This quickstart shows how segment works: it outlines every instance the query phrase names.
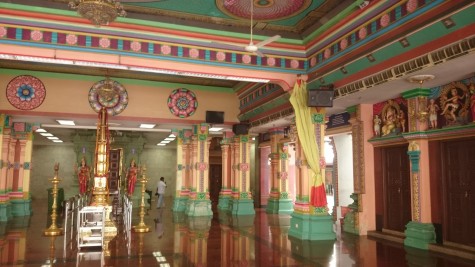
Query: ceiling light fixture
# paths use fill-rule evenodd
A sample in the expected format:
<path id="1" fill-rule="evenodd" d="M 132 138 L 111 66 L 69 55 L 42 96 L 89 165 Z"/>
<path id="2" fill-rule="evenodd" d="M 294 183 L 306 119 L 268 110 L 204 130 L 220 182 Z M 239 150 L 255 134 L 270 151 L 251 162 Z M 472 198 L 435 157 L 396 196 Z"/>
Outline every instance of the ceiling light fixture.
<path id="1" fill-rule="evenodd" d="M 168 137 L 169 138 L 165 138 L 164 141 L 174 141 L 175 139 L 176 138 L 172 138 Z"/>
<path id="2" fill-rule="evenodd" d="M 157 125 L 155 124 L 140 124 L 139 128 L 148 129 L 152 129 Z"/>
<path id="3" fill-rule="evenodd" d="M 49 136 L 51 137 L 47 137 L 48 139 L 53 140 L 59 140 L 59 138 L 54 136 Z"/>
<path id="4" fill-rule="evenodd" d="M 53 136 L 53 134 L 45 132 L 46 133 L 40 133 L 40 135 L 47 137 Z"/>
<path id="5" fill-rule="evenodd" d="M 217 132 L 222 130 L 224 128 L 220 127 L 222 128 L 218 127 L 213 127 L 209 128 L 209 131 L 212 132 Z"/>
<path id="6" fill-rule="evenodd" d="M 71 120 L 55 120 L 61 125 L 65 125 L 74 126 L 75 124 L 75 122 Z"/>
<path id="7" fill-rule="evenodd" d="M 171 142 L 172 141 L 168 141 L 164 140 L 159 143 L 166 144 L 167 144 Z"/>
<path id="8" fill-rule="evenodd" d="M 39 128 L 35 130 L 35 132 L 40 133 L 46 133 L 47 131 L 45 129 Z"/>
<path id="9" fill-rule="evenodd" d="M 162 143 L 158 143 L 157 146 L 166 146 L 166 144 Z"/>
<path id="10" fill-rule="evenodd" d="M 87 19 L 93 23 L 96 27 L 100 27 L 102 25 L 107 25 L 115 20 L 117 16 L 125 17 L 126 13 L 121 3 L 117 0 L 74 0 L 69 2 L 69 7 L 76 10 L 80 16 Z"/>
<path id="11" fill-rule="evenodd" d="M 59 140 L 51 140 L 56 143 L 61 143 L 64 141 L 57 139 Z"/>

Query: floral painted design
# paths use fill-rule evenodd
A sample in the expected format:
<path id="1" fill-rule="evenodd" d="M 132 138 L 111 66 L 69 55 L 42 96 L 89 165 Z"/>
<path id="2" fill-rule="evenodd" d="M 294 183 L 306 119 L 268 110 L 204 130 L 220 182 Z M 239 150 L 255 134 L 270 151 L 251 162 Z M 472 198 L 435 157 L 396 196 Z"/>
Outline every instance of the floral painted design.
<path id="1" fill-rule="evenodd" d="M 38 41 L 42 39 L 43 37 L 43 36 L 42 32 L 38 30 L 35 30 L 31 32 L 30 35 L 31 39 L 35 41 Z"/>
<path id="2" fill-rule="evenodd" d="M 73 34 L 69 34 L 66 36 L 66 40 L 67 44 L 71 45 L 75 45 L 77 43 L 78 39 L 77 35 Z"/>
<path id="3" fill-rule="evenodd" d="M 119 82 L 115 81 L 111 81 L 113 89 L 117 92 L 114 96 L 106 99 L 105 97 L 99 95 L 99 92 L 105 84 L 107 80 L 102 80 L 97 82 L 90 88 L 88 98 L 91 107 L 95 112 L 99 112 L 103 106 L 107 109 L 108 114 L 113 116 L 121 113 L 127 107 L 128 103 L 128 94 L 126 90 Z"/>
<path id="4" fill-rule="evenodd" d="M 343 50 L 347 48 L 348 44 L 348 40 L 349 39 L 345 38 L 341 40 L 340 43 L 340 49 Z"/>
<path id="5" fill-rule="evenodd" d="M 100 39 L 99 42 L 100 47 L 105 48 L 109 48 L 111 43 L 110 39 L 104 37 Z"/>
<path id="6" fill-rule="evenodd" d="M 317 61 L 316 57 L 312 57 L 310 60 L 310 65 L 311 67 L 315 66 Z"/>
<path id="7" fill-rule="evenodd" d="M 226 57 L 225 53 L 220 51 L 221 52 L 217 52 L 216 57 L 218 61 L 224 61 Z"/>
<path id="8" fill-rule="evenodd" d="M 327 59 L 331 56 L 331 51 L 328 47 L 326 50 L 325 48 L 324 54 L 324 58 Z"/>
<path id="9" fill-rule="evenodd" d="M 0 26 L 0 38 L 3 38 L 7 33 L 7 29 L 6 28 L 2 26 L 1 28 Z"/>
<path id="10" fill-rule="evenodd" d="M 418 0 L 409 0 L 406 4 L 406 10 L 410 13 L 414 12 L 417 9 L 418 5 Z"/>
<path id="11" fill-rule="evenodd" d="M 133 41 L 131 44 L 131 48 L 133 51 L 137 51 L 136 52 L 141 50 L 141 43 L 137 41 Z"/>
<path id="12" fill-rule="evenodd" d="M 162 45 L 160 49 L 163 54 L 167 55 L 171 53 L 171 47 L 167 45 Z"/>
<path id="13" fill-rule="evenodd" d="M 243 63 L 248 64 L 251 62 L 251 56 L 246 54 L 247 55 L 243 55 L 242 58 Z"/>
<path id="14" fill-rule="evenodd" d="M 390 18 L 389 14 L 384 14 L 380 19 L 380 24 L 382 27 L 386 27 L 388 24 L 389 26 Z"/>
<path id="15" fill-rule="evenodd" d="M 171 113 L 176 116 L 181 118 L 185 118 L 190 116 L 194 114 L 198 106 L 198 102 L 195 94 L 191 91 L 187 89 L 183 88 L 180 88 L 173 90 L 168 99 L 167 104 Z"/>
<path id="16" fill-rule="evenodd" d="M 298 60 L 294 59 L 292 59 L 290 63 L 291 68 L 298 68 L 299 64 Z"/>
<path id="17" fill-rule="evenodd" d="M 198 58 L 199 54 L 199 50 L 195 48 L 191 48 L 193 49 L 190 49 L 189 53 L 191 58 Z"/>
<path id="18" fill-rule="evenodd" d="M 33 76 L 25 75 L 21 75 L 23 76 L 18 76 L 11 80 L 7 86 L 6 93 L 7 98 L 11 105 L 18 109 L 25 110 L 31 110 L 36 108 L 40 106 L 43 102 L 45 98 L 46 94 L 46 90 L 44 84 L 37 78 Z"/>
<path id="19" fill-rule="evenodd" d="M 358 35 L 360 39 L 364 39 L 367 35 L 367 31 L 366 27 L 364 27 L 360 29 L 358 33 Z"/>
<path id="20" fill-rule="evenodd" d="M 275 58 L 270 57 L 268 58 L 267 59 L 267 65 L 270 66 L 275 66 L 276 62 Z"/>
<path id="21" fill-rule="evenodd" d="M 19 97 L 21 101 L 31 101 L 35 96 L 35 89 L 28 84 L 22 84 L 17 90 L 17 97 Z"/>

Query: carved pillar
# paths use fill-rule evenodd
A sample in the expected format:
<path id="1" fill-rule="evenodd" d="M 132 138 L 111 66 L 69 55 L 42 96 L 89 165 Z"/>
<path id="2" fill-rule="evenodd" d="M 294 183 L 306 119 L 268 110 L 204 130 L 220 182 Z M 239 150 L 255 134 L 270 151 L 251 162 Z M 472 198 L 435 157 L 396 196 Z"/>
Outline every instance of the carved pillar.
<path id="1" fill-rule="evenodd" d="M 290 214 L 293 210 L 293 205 L 292 201 L 288 196 L 288 192 L 283 190 L 283 189 L 287 190 L 286 181 L 282 181 L 287 179 L 286 173 L 287 167 L 287 159 L 288 155 L 283 150 L 281 140 L 284 136 L 284 128 L 274 128 L 270 130 L 271 142 L 271 152 L 269 156 L 271 165 L 271 190 L 266 211 L 268 213 Z M 285 177 L 281 178 L 283 174 Z M 285 188 L 281 187 L 284 186 Z"/>
<path id="2" fill-rule="evenodd" d="M 427 110 L 428 104 L 428 97 L 430 94 L 430 89 L 417 88 L 406 92 L 402 94 L 405 99 L 407 99 L 408 106 L 409 128 L 409 132 L 419 132 L 428 130 L 428 126 L 429 114 Z"/>
<path id="3" fill-rule="evenodd" d="M 296 201 L 294 207 L 294 212 L 298 212 L 304 214 L 310 214 L 309 175 L 314 174 L 309 167 L 301 144 L 298 139 L 296 126 L 292 124 L 291 129 L 291 140 L 295 142 L 295 153 L 296 157 L 295 161 L 296 167 Z"/>
<path id="4" fill-rule="evenodd" d="M 232 132 L 225 132 L 223 138 L 221 147 L 222 153 L 222 187 L 219 194 L 219 198 L 218 209 L 221 210 L 226 210 L 224 211 L 230 210 L 229 202 L 232 196 L 231 183 L 232 163 L 231 154 L 233 144 L 232 143 Z"/>
<path id="5" fill-rule="evenodd" d="M 412 220 L 406 225 L 404 245 L 427 250 L 430 244 L 436 242 L 435 237 L 436 237 L 434 225 L 432 224 L 431 203 L 431 194 L 430 190 L 423 190 L 423 188 L 431 188 L 429 165 L 429 143 L 424 131 L 428 130 L 428 121 L 429 117 L 427 111 L 428 102 L 427 97 L 430 93 L 430 89 L 417 88 L 403 93 L 403 97 L 408 100 L 408 105 L 411 133 L 403 136 L 409 141 L 408 153 L 411 167 L 411 190 Z"/>
<path id="6" fill-rule="evenodd" d="M 189 151 L 187 143 L 188 139 L 185 135 L 185 130 L 173 130 L 172 132 L 177 138 L 177 150 L 176 158 L 177 162 L 176 183 L 175 194 L 173 200 L 173 206 L 172 210 L 175 212 L 184 212 L 186 208 L 186 204 L 188 200 L 189 195 L 189 191 L 187 185 L 187 176 L 188 168 L 187 164 Z"/>
<path id="7" fill-rule="evenodd" d="M 252 194 L 250 191 L 250 141 L 248 135 L 239 135 L 234 137 L 235 151 L 235 169 L 236 169 L 235 173 L 236 175 L 234 181 L 235 183 L 232 189 L 231 210 L 232 215 L 250 215 L 255 214 Z"/>
<path id="8" fill-rule="evenodd" d="M 299 139 L 296 125 L 291 125 L 290 137 L 295 145 L 296 166 L 297 196 L 294 210 L 291 216 L 290 225 L 290 229 L 288 233 L 289 239 L 294 243 L 298 243 L 302 240 L 336 240 L 336 235 L 333 229 L 333 223 L 332 216 L 328 215 L 328 207 L 316 207 L 312 205 L 311 199 L 311 192 L 314 182 L 312 178 L 314 174 L 307 161 L 302 144 Z M 315 124 L 316 136 L 316 140 L 319 150 L 323 153 L 324 137 L 324 133 L 325 129 L 323 124 Z M 321 164 L 325 157 L 320 153 L 320 165 L 322 177 L 324 177 L 324 164 Z"/>
<path id="9" fill-rule="evenodd" d="M 353 167 L 354 193 L 350 196 L 355 202 L 349 205 L 350 210 L 346 215 L 344 220 L 343 231 L 358 234 L 366 234 L 368 230 L 374 230 L 376 226 L 374 190 L 375 186 L 374 167 L 374 150 L 372 145 L 368 141 L 373 135 L 373 122 L 372 113 L 373 107 L 369 104 L 362 104 L 347 110 L 353 116 L 350 120 L 352 131 L 353 155 Z"/>
<path id="10" fill-rule="evenodd" d="M 4 114 L 0 114 L 0 157 L 1 155 L 0 164 L 1 169 L 0 176 L 0 221 L 7 221 L 11 216 L 11 205 L 9 201 L 7 186 L 7 181 L 9 166 L 9 145 L 11 137 L 10 134 L 10 117 Z"/>
<path id="11" fill-rule="evenodd" d="M 192 190 L 189 201 L 185 211 L 188 216 L 207 216 L 212 215 L 211 204 L 209 196 L 209 151 L 210 139 L 208 135 L 209 125 L 205 123 L 193 126 L 193 131 L 192 144 L 193 148 L 192 155 L 192 163 L 193 173 Z"/>

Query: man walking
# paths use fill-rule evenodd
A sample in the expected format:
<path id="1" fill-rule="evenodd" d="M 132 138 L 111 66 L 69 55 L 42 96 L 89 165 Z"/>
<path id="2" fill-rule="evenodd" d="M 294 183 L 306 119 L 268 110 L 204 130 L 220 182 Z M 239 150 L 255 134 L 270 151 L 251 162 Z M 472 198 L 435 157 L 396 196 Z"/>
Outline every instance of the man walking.
<path id="1" fill-rule="evenodd" d="M 165 182 L 164 181 L 164 177 L 161 177 L 157 185 L 158 200 L 157 201 L 157 209 L 162 208 L 160 207 L 165 207 L 163 197 L 164 199 L 165 190 L 167 186 Z"/>

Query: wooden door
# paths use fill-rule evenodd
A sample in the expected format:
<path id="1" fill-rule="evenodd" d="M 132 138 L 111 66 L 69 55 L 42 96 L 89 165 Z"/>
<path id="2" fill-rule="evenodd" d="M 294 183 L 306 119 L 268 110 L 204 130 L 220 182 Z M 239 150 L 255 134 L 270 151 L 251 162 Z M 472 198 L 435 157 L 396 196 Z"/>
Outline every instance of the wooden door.
<path id="1" fill-rule="evenodd" d="M 384 228 L 395 231 L 404 232 L 406 224 L 411 220 L 411 203 L 410 180 L 410 170 L 409 159 L 407 153 L 407 145 L 403 145 L 399 146 L 389 147 L 382 149 L 382 162 L 384 202 Z"/>
<path id="2" fill-rule="evenodd" d="M 444 228 L 445 236 L 444 241 L 452 242 L 470 246 L 475 246 L 475 232 L 472 228 L 475 223 L 475 138 L 467 140 L 460 140 L 443 142 L 441 151 L 443 180 L 444 208 Z"/>
<path id="3" fill-rule="evenodd" d="M 120 177 L 121 169 L 120 171 L 121 154 L 121 150 L 119 149 L 111 149 L 109 155 L 109 177 L 108 182 L 109 192 L 112 193 L 118 191 L 120 184 Z"/>

